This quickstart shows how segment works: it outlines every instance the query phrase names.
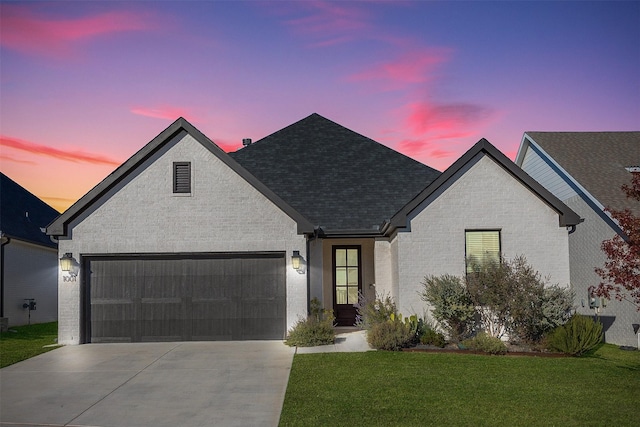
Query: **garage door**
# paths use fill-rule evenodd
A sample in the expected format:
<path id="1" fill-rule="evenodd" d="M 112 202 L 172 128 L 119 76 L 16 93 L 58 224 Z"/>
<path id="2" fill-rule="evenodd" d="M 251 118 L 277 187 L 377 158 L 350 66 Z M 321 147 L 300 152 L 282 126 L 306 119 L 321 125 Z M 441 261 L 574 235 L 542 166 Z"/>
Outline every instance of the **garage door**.
<path id="1" fill-rule="evenodd" d="M 238 254 L 179 257 L 163 256 L 127 258 L 99 257 L 86 258 L 85 271 L 89 272 L 85 287 L 87 341 L 96 342 L 192 341 L 207 340 L 246 340 L 283 339 L 285 332 L 286 301 L 285 288 L 285 262 L 283 253 L 270 254 Z"/>

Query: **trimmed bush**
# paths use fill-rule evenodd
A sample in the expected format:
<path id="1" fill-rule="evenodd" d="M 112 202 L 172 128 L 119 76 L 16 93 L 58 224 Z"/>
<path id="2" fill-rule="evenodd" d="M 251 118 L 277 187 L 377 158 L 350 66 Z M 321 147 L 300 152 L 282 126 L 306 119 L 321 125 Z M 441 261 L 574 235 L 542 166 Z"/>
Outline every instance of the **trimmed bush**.
<path id="1" fill-rule="evenodd" d="M 481 332 L 472 338 L 463 341 L 463 345 L 470 348 L 474 350 L 496 355 L 501 354 L 506 354 L 507 350 L 505 343 L 498 338 L 483 332 Z"/>
<path id="2" fill-rule="evenodd" d="M 548 337 L 548 342 L 550 349 L 560 351 L 575 356 L 579 356 L 601 344 L 602 338 L 602 324 L 586 316 L 576 314 L 571 317 L 567 323 L 555 329 Z"/>
<path id="3" fill-rule="evenodd" d="M 446 341 L 444 335 L 438 332 L 431 328 L 426 327 L 424 330 L 420 338 L 420 342 L 425 345 L 431 345 L 442 348 L 446 345 Z"/>
<path id="4" fill-rule="evenodd" d="M 311 314 L 305 319 L 299 320 L 294 327 L 290 330 L 285 344 L 292 346 L 307 347 L 331 344 L 335 343 L 335 336 L 334 323 L 335 317 L 332 310 L 323 310 L 317 298 L 314 298 L 311 302 Z"/>
<path id="5" fill-rule="evenodd" d="M 379 350 L 398 351 L 413 344 L 415 337 L 415 332 L 412 332 L 410 324 L 397 319 L 374 324 L 367 332 L 367 341 L 372 347 Z"/>

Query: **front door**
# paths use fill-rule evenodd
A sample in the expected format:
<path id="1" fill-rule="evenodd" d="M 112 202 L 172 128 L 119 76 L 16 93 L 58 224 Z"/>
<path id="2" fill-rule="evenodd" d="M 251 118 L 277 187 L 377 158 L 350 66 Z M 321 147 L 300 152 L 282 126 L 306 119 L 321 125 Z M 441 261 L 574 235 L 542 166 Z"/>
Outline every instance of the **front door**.
<path id="1" fill-rule="evenodd" d="M 355 324 L 356 310 L 354 306 L 358 301 L 358 295 L 362 288 L 361 255 L 361 246 L 333 246 L 333 274 L 334 296 L 334 310 L 336 317 L 336 322 L 338 326 L 352 326 Z"/>

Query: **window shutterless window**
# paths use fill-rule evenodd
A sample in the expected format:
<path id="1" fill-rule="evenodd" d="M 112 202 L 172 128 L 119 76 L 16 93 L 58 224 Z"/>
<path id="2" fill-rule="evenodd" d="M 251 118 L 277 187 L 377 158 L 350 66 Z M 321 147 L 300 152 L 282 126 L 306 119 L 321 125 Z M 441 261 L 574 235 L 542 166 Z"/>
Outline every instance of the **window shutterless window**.
<path id="1" fill-rule="evenodd" d="M 173 162 L 173 193 L 191 193 L 191 162 Z"/>
<path id="2" fill-rule="evenodd" d="M 490 262 L 500 262 L 501 252 L 500 230 L 467 230 L 465 234 L 466 243 L 465 247 L 466 253 L 466 270 L 467 274 L 474 272 L 474 268 L 477 268 Z"/>

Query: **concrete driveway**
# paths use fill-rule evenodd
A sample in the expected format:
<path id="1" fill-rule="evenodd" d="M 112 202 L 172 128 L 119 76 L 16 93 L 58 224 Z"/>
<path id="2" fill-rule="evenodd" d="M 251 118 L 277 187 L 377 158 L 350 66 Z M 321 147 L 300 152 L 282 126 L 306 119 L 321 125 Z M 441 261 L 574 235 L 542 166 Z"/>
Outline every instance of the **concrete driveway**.
<path id="1" fill-rule="evenodd" d="M 195 342 L 173 343 L 93 344 L 63 347 L 0 370 L 0 426 L 98 426 L 102 427 L 171 426 L 277 426 L 295 350 L 278 341 L 246 341 L 242 342 Z"/>

